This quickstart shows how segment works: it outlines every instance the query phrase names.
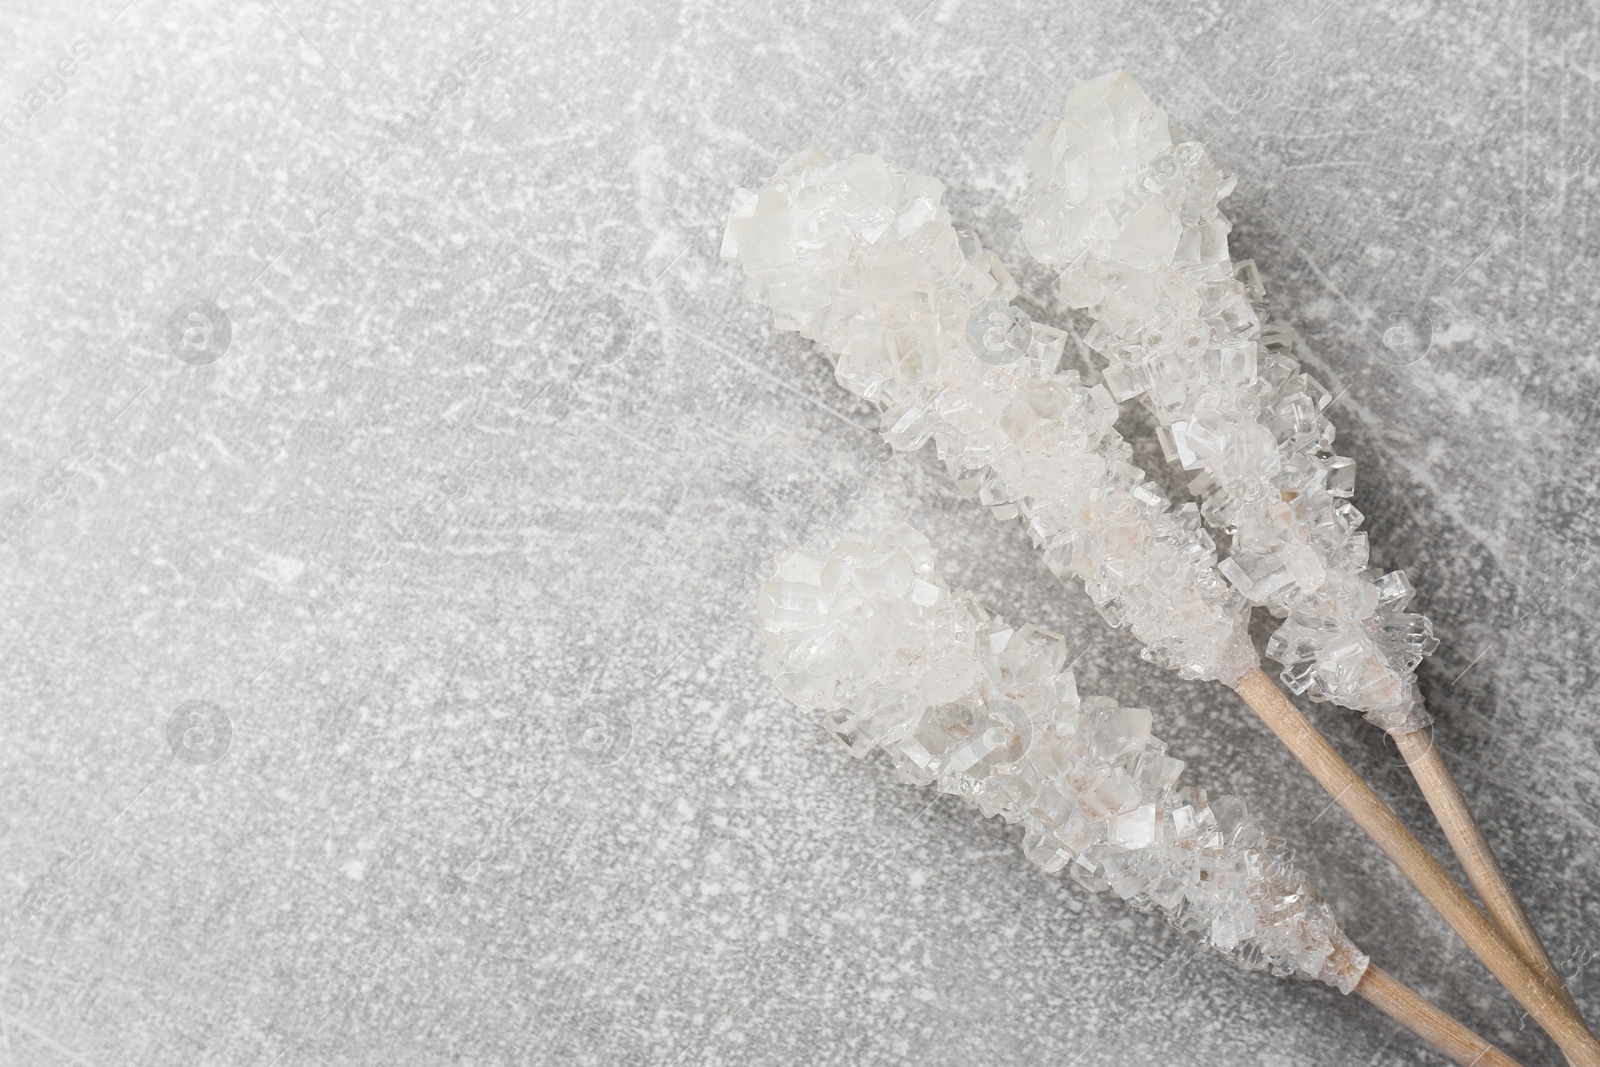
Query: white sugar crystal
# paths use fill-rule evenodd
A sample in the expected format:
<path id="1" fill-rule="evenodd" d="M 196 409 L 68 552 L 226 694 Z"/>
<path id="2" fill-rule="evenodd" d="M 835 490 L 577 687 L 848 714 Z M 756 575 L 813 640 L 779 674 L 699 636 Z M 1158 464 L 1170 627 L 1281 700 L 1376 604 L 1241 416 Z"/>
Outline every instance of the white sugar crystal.
<path id="1" fill-rule="evenodd" d="M 1355 463 L 1333 453 L 1334 428 L 1322 413 L 1332 398 L 1289 354 L 1293 331 L 1266 322 L 1265 293 L 1253 263 L 1231 263 L 1226 239 L 1231 225 L 1216 206 L 1233 188 L 1197 142 L 1176 141 L 1165 116 L 1128 74 L 1117 72 L 1077 86 L 1069 93 L 1062 116 L 1043 125 L 1027 155 L 1031 186 L 1021 206 L 1024 237 L 1037 259 L 1060 270 L 1061 295 L 1096 320 L 1087 340 L 1106 362 L 1105 379 L 1119 400 L 1139 395 L 1158 417 L 1167 458 L 1206 476 L 1194 485 L 1206 521 L 1231 539 L 1231 557 L 1219 569 L 1243 596 L 1286 620 L 1267 648 L 1283 666 L 1283 680 L 1298 692 L 1358 709 L 1386 730 L 1413 731 L 1428 722 L 1412 671 L 1437 643 L 1425 616 L 1405 612 L 1405 598 L 1382 594 L 1405 580 L 1384 576 L 1376 599 L 1359 512 L 1345 502 L 1354 490 Z"/>
<path id="2" fill-rule="evenodd" d="M 764 666 L 784 693 L 802 707 L 823 712 L 824 724 L 859 757 L 880 748 L 907 781 L 966 797 L 984 813 L 1020 824 L 1027 857 L 1049 872 L 1064 870 L 1086 887 L 1113 892 L 1141 910 L 1160 910 L 1173 925 L 1214 947 L 1247 968 L 1320 979 L 1348 993 L 1360 979 L 1368 960 L 1341 932 L 1335 917 L 1235 797 L 1215 798 L 1177 784 L 1182 765 L 1151 732 L 1151 713 L 1098 696 L 1079 700 L 1060 637 L 1026 626 L 1013 629 L 967 594 L 953 595 L 937 570 L 931 545 L 908 526 L 896 526 L 869 538 L 847 538 L 828 551 L 807 596 L 792 591 L 795 552 L 780 555 L 760 601 L 811 605 L 808 624 L 771 626 L 762 607 Z"/>
<path id="3" fill-rule="evenodd" d="M 749 297 L 773 309 L 775 324 L 817 341 L 833 360 L 840 384 L 883 408 L 884 438 L 895 448 L 915 449 L 931 438 L 952 475 L 1000 518 L 1021 516 L 1055 572 L 1080 578 L 1104 617 L 1144 641 L 1146 657 L 1190 677 L 1233 682 L 1259 662 L 1246 633 L 1247 603 L 1217 572 L 1215 549 L 1193 504 L 1174 510 L 1131 461 L 1132 451 L 1115 430 L 1116 402 L 1104 386 L 1082 384 L 1075 372 L 1057 373 L 1065 335 L 1031 321 L 1012 301 L 1016 287 L 973 235 L 956 230 L 940 202 L 939 184 L 862 154 L 837 162 L 813 149 L 789 160 L 762 190 L 735 196 L 723 249 L 747 271 Z M 1145 244 L 1165 246 L 1168 223 L 1151 218 Z M 1117 145 L 1137 135 L 1143 118 L 1104 136 Z M 1082 177 L 1090 186 L 1116 177 L 1110 171 Z"/>

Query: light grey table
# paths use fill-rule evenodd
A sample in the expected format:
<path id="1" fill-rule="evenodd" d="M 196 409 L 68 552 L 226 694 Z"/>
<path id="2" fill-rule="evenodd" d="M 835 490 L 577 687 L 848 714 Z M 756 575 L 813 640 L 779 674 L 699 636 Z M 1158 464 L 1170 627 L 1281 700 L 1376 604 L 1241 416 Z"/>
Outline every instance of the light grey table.
<path id="1" fill-rule="evenodd" d="M 1596 16 L 1588 4 L 1189 3 L 840 5 L 414 3 L 12 0 L 0 25 L 4 69 L 0 283 L 1 646 L 0 869 L 9 921 L 0 953 L 0 1062 L 23 1064 L 1411 1064 L 1441 1061 L 1366 1006 L 1325 989 L 1236 973 L 1162 926 L 1029 867 L 1008 829 L 855 761 L 777 695 L 760 671 L 749 584 L 780 546 L 904 516 L 934 537 L 956 583 L 1072 637 L 1083 689 L 1147 704 L 1198 782 L 1241 793 L 1296 853 L 1376 959 L 1534 1066 L 1559 1061 L 1451 934 L 1227 693 L 1164 676 L 1041 567 L 1019 529 L 981 516 L 927 456 L 884 456 L 869 410 L 842 393 L 809 345 L 773 331 L 716 252 L 729 194 L 805 144 L 876 152 L 945 180 L 951 212 L 1016 267 L 1031 312 L 1062 322 L 1047 275 L 1027 263 L 1013 217 L 1024 144 L 1074 81 L 1126 66 L 1242 180 L 1230 202 L 1236 256 L 1256 258 L 1312 369 L 1330 386 L 1379 564 L 1407 567 L 1443 642 L 1421 677 L 1450 759 L 1584 1007 L 1600 1014 L 1588 958 L 1600 949 L 1595 837 L 1596 431 Z M 1318 710 L 1326 731 L 1440 854 L 1445 848 L 1391 746 L 1347 713 Z"/>

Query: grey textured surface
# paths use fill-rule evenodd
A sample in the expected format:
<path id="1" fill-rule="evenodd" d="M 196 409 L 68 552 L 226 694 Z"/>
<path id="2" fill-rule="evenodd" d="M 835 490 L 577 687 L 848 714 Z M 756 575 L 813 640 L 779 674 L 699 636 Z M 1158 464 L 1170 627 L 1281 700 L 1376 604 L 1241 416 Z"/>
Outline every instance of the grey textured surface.
<path id="1" fill-rule="evenodd" d="M 1025 140 L 1073 82 L 1124 65 L 1242 181 L 1230 202 L 1238 257 L 1253 256 L 1335 404 L 1380 563 L 1407 567 L 1443 641 L 1421 677 L 1451 761 L 1584 1007 L 1600 1013 L 1588 957 L 1600 949 L 1594 725 L 1596 400 L 1596 14 L 1585 4 L 1199 3 L 832 5 L 515 5 L 509 0 L 63 3 L 13 0 L 0 27 L 4 105 L 23 101 L 81 37 L 94 51 L 0 151 L 0 508 L 23 503 L 28 520 L 1 550 L 0 878 L 10 919 L 0 956 L 0 1062 L 24 1064 L 1350 1064 L 1441 1062 L 1367 1006 L 1326 989 L 1235 974 L 1158 924 L 1029 868 L 1007 828 L 897 784 L 880 763 L 857 764 L 777 696 L 759 670 L 748 583 L 779 546 L 903 514 L 932 535 L 953 574 L 1008 613 L 1073 635 L 1083 689 L 1147 703 L 1199 782 L 1241 793 L 1296 850 L 1373 957 L 1532 1065 L 1559 1061 L 1485 972 L 1226 692 L 1164 677 L 1041 568 L 1020 534 L 956 496 L 930 457 L 884 456 L 869 412 L 842 392 L 808 345 L 772 331 L 715 252 L 729 192 L 803 144 L 877 152 L 946 180 L 951 210 L 1009 260 L 1040 318 L 1061 320 L 1046 276 L 1027 265 L 1012 214 Z M 1332 739 L 1442 855 L 1444 847 L 1392 748 L 1352 715 L 1320 710 Z M 220 360 L 194 367 L 168 350 L 168 313 L 197 297 L 227 309 L 233 340 Z M 483 40 L 494 53 L 408 142 L 392 132 Z M 1425 358 L 1404 367 L 1374 337 L 1396 312 L 1432 334 Z M 323 190 L 360 160 L 365 179 L 336 207 Z M 207 733 L 182 707 L 196 700 L 232 731 Z"/>

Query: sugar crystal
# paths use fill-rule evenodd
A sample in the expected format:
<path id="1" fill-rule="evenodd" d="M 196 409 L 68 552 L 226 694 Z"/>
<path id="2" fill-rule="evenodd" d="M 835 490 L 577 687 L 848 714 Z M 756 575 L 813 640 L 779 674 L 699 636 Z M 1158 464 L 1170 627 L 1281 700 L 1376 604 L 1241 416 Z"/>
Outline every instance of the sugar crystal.
<path id="1" fill-rule="evenodd" d="M 1132 461 L 1132 450 L 1114 428 L 1118 404 L 1110 391 L 1057 370 L 1065 338 L 1061 331 L 1033 322 L 1013 301 L 1016 287 L 995 258 L 950 223 L 938 183 L 862 154 L 838 162 L 813 149 L 790 159 L 763 189 L 735 196 L 722 253 L 744 266 L 751 298 L 771 308 L 776 325 L 816 340 L 833 361 L 838 382 L 881 408 L 884 439 L 897 449 L 915 449 L 931 439 L 953 478 L 1000 518 L 1021 517 L 1056 574 L 1078 577 L 1107 621 L 1128 628 L 1145 646 L 1145 657 L 1189 677 L 1233 682 L 1259 662 L 1246 630 L 1248 603 L 1216 572 L 1216 551 L 1193 504 L 1174 509 Z M 1176 208 L 1154 207 L 1135 220 L 1142 262 L 1168 256 L 1181 227 Z M 1140 118 L 1118 112 L 1115 132 L 1101 119 L 1076 125 L 1120 150 L 1142 151 L 1147 119 L 1165 131 L 1165 119 L 1152 107 Z M 1116 187 L 1120 172 L 1090 168 L 1073 179 L 1101 192 Z M 1113 227 L 1111 218 L 1076 220 L 1072 240 Z M 792 601 L 784 591 L 763 611 L 780 627 Z"/>
<path id="2" fill-rule="evenodd" d="M 1368 962 L 1341 931 L 1335 917 L 1236 797 L 1206 798 L 1204 791 L 1178 785 L 1182 765 L 1152 733 L 1152 714 L 1103 697 L 1079 698 L 1059 637 L 1029 626 L 1013 628 L 967 593 L 953 595 L 936 568 L 932 547 L 917 532 L 902 524 L 870 537 L 848 537 L 829 549 L 806 597 L 789 593 L 794 551 L 780 555 L 760 598 L 773 601 L 777 585 L 792 604 L 810 606 L 806 625 L 763 623 L 764 666 L 786 697 L 823 714 L 824 723 L 858 758 L 874 748 L 884 752 L 906 780 L 965 797 L 986 814 L 1020 824 L 1025 855 L 1048 872 L 1062 871 L 1093 891 L 1109 890 L 1141 910 L 1158 910 L 1175 926 L 1249 969 L 1318 979 L 1350 993 Z M 915 583 L 896 583 L 889 575 L 918 574 Z"/>
<path id="3" fill-rule="evenodd" d="M 1036 259 L 1059 270 L 1062 297 L 1094 318 L 1090 346 L 1106 361 L 1105 380 L 1119 400 L 1139 396 L 1156 416 L 1168 460 L 1207 476 L 1194 482 L 1204 520 L 1231 540 L 1231 552 L 1218 569 L 1242 596 L 1287 620 L 1267 648 L 1293 690 L 1359 710 L 1383 728 L 1404 733 L 1427 723 L 1413 670 L 1437 643 L 1425 616 L 1405 612 L 1403 600 L 1387 591 L 1404 584 L 1403 574 L 1376 579 L 1367 569 L 1367 547 L 1358 512 L 1345 502 L 1355 489 L 1355 462 L 1333 453 L 1334 428 L 1324 414 L 1334 397 L 1292 357 L 1293 330 L 1266 321 L 1265 291 L 1254 262 L 1231 263 L 1226 239 L 1231 225 L 1217 207 L 1234 185 L 1212 165 L 1202 144 L 1176 138 L 1165 115 L 1127 73 L 1115 72 L 1071 89 L 1062 116 L 1043 125 L 1026 157 L 1031 185 L 1020 207 L 1024 237 Z"/>

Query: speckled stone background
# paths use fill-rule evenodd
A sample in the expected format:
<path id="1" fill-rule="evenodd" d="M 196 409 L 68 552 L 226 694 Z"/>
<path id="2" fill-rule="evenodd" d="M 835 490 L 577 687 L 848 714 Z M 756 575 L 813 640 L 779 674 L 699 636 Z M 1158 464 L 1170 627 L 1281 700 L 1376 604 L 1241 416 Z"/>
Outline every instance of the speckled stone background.
<path id="1" fill-rule="evenodd" d="M 1379 564 L 1407 567 L 1442 640 L 1421 676 L 1442 745 L 1584 1008 L 1600 1017 L 1595 725 L 1597 394 L 1597 13 L 1583 3 L 1181 2 L 766 4 L 300 0 L 9 0 L 1 18 L 0 179 L 0 706 L 0 1063 L 33 1065 L 632 1064 L 1430 1065 L 1441 1060 L 1356 998 L 1233 971 L 1161 925 L 1028 866 L 1010 830 L 853 760 L 778 696 L 759 670 L 750 583 L 778 547 L 903 515 L 931 534 L 953 575 L 1009 613 L 1071 634 L 1084 690 L 1148 704 L 1196 782 L 1241 793 L 1298 854 L 1374 958 L 1533 1066 L 1560 1061 L 1477 963 L 1227 691 L 1167 678 L 1040 566 L 1017 526 L 997 524 L 955 493 L 931 456 L 885 455 L 870 411 L 840 390 L 808 344 L 774 332 L 715 253 L 729 194 L 805 144 L 876 152 L 945 180 L 951 212 L 1014 265 L 1033 314 L 1066 323 L 1047 276 L 1027 263 L 1013 216 L 1024 144 L 1072 83 L 1123 65 L 1236 173 L 1234 254 L 1257 260 L 1312 369 L 1330 386 Z M 1442 855 L 1444 847 L 1391 745 L 1346 712 L 1317 710 L 1334 742 Z"/>

